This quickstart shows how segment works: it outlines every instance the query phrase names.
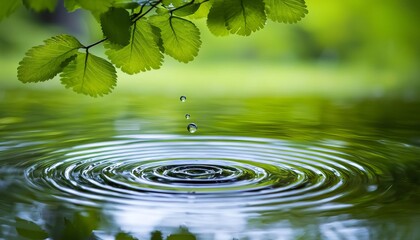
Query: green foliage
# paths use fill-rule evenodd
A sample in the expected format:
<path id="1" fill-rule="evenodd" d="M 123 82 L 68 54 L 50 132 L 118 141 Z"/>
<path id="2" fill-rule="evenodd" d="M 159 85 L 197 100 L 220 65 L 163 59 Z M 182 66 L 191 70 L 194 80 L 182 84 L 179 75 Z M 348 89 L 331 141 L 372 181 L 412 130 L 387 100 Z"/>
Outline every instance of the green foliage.
<path id="1" fill-rule="evenodd" d="M 140 1 L 132 0 L 65 0 L 64 5 L 69 12 L 74 11 L 80 8 L 91 12 L 99 21 L 105 38 L 87 46 L 82 45 L 76 38 L 68 35 L 62 35 L 46 40 L 44 45 L 30 49 L 20 64 L 18 71 L 18 79 L 23 82 L 36 82 L 45 81 L 52 78 L 62 71 L 61 81 L 67 88 L 71 88 L 76 92 L 92 96 L 101 96 L 110 92 L 116 84 L 116 76 L 113 64 L 127 74 L 133 74 L 154 69 L 159 69 L 163 60 L 164 53 L 183 63 L 191 62 L 198 54 L 201 45 L 200 31 L 191 20 L 207 17 L 207 26 L 212 33 L 217 36 L 225 36 L 231 34 L 246 36 L 265 27 L 267 19 L 277 22 L 292 23 L 297 22 L 307 14 L 305 0 L 144 0 Z M 38 11 L 48 10 L 53 12 L 58 0 L 22 0 L 26 7 Z M 0 19 L 10 14 L 20 5 L 20 1 L 12 0 L 0 2 Z M 112 64 L 105 60 L 89 53 L 89 48 L 105 42 L 106 54 Z"/>
<path id="2" fill-rule="evenodd" d="M 24 83 L 45 81 L 51 79 L 61 72 L 65 66 L 69 63 L 68 60 L 75 56 L 79 48 L 82 47 L 81 43 L 75 38 L 69 35 L 59 35 L 45 41 L 45 45 L 37 46 L 31 49 L 26 53 L 26 57 L 20 62 L 18 70 L 18 79 Z"/>
<path id="3" fill-rule="evenodd" d="M 100 16 L 100 20 L 102 28 L 103 33 L 111 43 L 119 44 L 124 46 L 129 44 L 130 38 L 130 30 L 131 22 L 129 14 L 125 9 L 119 8 L 110 8 L 108 11 Z"/>
<path id="4" fill-rule="evenodd" d="M 268 18 L 276 22 L 295 23 L 301 20 L 308 12 L 306 8 L 305 0 L 264 0 L 265 4 L 265 8 L 267 13 Z"/>
<path id="5" fill-rule="evenodd" d="M 198 54 L 199 49 L 201 45 L 199 29 L 191 22 L 185 19 L 177 17 L 171 16 L 169 14 L 165 14 L 161 15 L 156 15 L 151 18 L 149 22 L 161 30 L 161 37 L 163 44 L 164 52 L 179 61 L 186 63 L 193 60 Z"/>
<path id="6" fill-rule="evenodd" d="M 89 95 L 94 97 L 101 96 L 110 92 L 116 84 L 116 80 L 117 78 L 115 69 L 113 65 L 104 59 L 88 53 L 78 53 L 76 58 L 65 67 L 61 76 L 61 82 L 68 88 L 72 88 L 75 92 Z"/>
<path id="7" fill-rule="evenodd" d="M 130 44 L 122 48 L 111 44 L 106 44 L 107 49 L 106 54 L 113 64 L 114 64 L 127 74 L 134 74 L 143 71 L 160 68 L 163 60 L 163 56 L 158 46 L 159 40 L 155 34 L 152 27 L 149 23 L 142 19 L 136 22 L 133 27 L 130 42 Z"/>

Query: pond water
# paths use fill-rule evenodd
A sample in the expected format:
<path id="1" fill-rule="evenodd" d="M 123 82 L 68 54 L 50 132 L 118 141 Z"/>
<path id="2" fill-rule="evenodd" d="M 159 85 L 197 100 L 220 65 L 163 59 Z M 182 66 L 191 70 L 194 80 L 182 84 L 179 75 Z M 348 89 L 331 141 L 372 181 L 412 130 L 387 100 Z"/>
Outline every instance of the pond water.
<path id="1" fill-rule="evenodd" d="M 318 98 L 209 98 L 193 96 L 181 103 L 179 94 L 172 97 L 123 95 L 114 94 L 98 100 L 72 94 L 54 94 L 49 92 L 9 91 L 1 94 L 0 110 L 0 239 L 213 239 L 262 239 L 419 239 L 420 232 L 420 103 L 391 100 L 333 100 Z M 191 123 L 198 125 L 195 133 L 188 132 L 187 127 Z"/>

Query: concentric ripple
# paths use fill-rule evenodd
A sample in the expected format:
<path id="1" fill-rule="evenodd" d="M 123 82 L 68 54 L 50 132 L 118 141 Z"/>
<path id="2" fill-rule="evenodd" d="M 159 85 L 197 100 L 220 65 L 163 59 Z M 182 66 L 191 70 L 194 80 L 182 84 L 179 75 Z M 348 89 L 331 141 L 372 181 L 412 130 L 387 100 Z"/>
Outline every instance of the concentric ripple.
<path id="1" fill-rule="evenodd" d="M 237 207 L 248 212 L 296 209 L 315 210 L 339 209 L 377 200 L 384 197 L 391 184 L 390 174 L 379 166 L 372 167 L 362 157 L 345 153 L 339 143 L 310 145 L 270 139 L 231 137 L 186 137 L 171 135 L 143 135 L 139 136 L 121 136 L 111 141 L 84 145 L 58 151 L 27 167 L 25 173 L 28 182 L 36 192 L 49 192 L 51 197 L 78 204 L 94 206 L 106 202 L 117 208 L 123 206 L 178 207 L 182 206 L 203 211 L 210 206 L 218 209 Z"/>

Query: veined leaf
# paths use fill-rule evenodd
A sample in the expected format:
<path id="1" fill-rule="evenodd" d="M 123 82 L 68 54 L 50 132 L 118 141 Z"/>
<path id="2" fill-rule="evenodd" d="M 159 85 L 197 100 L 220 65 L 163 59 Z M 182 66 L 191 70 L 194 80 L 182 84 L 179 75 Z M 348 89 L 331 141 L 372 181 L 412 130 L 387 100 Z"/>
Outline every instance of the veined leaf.
<path id="1" fill-rule="evenodd" d="M 80 6 L 96 14 L 106 12 L 112 5 L 114 1 L 115 0 L 76 0 Z"/>
<path id="2" fill-rule="evenodd" d="M 109 49 L 105 52 L 112 63 L 113 63 L 123 71 L 129 74 L 134 74 L 143 71 L 154 69 L 159 69 L 162 63 L 163 57 L 158 46 L 158 39 L 156 37 L 151 25 L 143 19 L 136 21 L 133 27 L 130 42 L 130 44 L 122 48 L 118 49 L 114 48 L 110 44 L 106 45 Z"/>
<path id="3" fill-rule="evenodd" d="M 18 72 L 18 79 L 23 82 L 36 82 L 45 81 L 51 79 L 63 70 L 68 61 L 77 54 L 77 50 L 83 46 L 77 39 L 69 35 L 60 35 L 46 40 L 44 45 L 34 47 L 27 52 L 23 60 L 19 63 Z"/>
<path id="4" fill-rule="evenodd" d="M 224 12 L 226 11 L 223 0 L 214 0 L 214 1 L 209 11 L 207 19 L 207 25 L 211 33 L 217 36 L 226 36 L 230 33 L 228 29 L 227 29 L 225 17 L 226 13 Z"/>
<path id="5" fill-rule="evenodd" d="M 54 11 L 56 6 L 57 6 L 57 0 L 38 0 L 34 1 L 32 0 L 23 0 L 24 5 L 38 12 L 40 11 L 47 10 L 51 12 L 53 12 Z"/>
<path id="6" fill-rule="evenodd" d="M 100 18 L 103 34 L 107 37 L 110 42 L 121 45 L 125 46 L 125 45 L 129 44 L 130 37 L 130 33 L 131 21 L 129 14 L 125 9 L 119 8 L 110 8 L 106 13 L 102 14 Z"/>
<path id="7" fill-rule="evenodd" d="M 16 10 L 17 8 L 21 6 L 21 1 L 19 0 L 8 0 L 6 1 L 0 1 L 0 20 L 8 16 Z"/>
<path id="8" fill-rule="evenodd" d="M 225 13 L 224 11 L 225 17 L 226 25 L 228 29 L 232 34 L 236 34 L 246 36 L 250 35 L 251 33 L 263 28 L 265 24 L 266 20 L 266 16 L 264 10 L 264 2 L 261 0 L 230 0 L 228 1 L 224 1 Z"/>
<path id="9" fill-rule="evenodd" d="M 301 20 L 308 12 L 306 8 L 305 0 L 264 0 L 265 4 L 265 8 L 269 19 L 276 22 L 295 23 Z"/>
<path id="10" fill-rule="evenodd" d="M 65 67 L 62 74 L 60 75 L 62 84 L 66 86 L 66 88 L 72 88 L 76 93 L 81 93 L 95 97 L 110 93 L 116 84 L 116 79 L 117 77 L 115 69 L 113 65 L 104 59 L 88 53 L 78 53 L 76 58 Z"/>
<path id="11" fill-rule="evenodd" d="M 161 37 L 165 53 L 178 60 L 186 63 L 194 59 L 194 57 L 198 55 L 198 52 L 201 45 L 200 34 L 199 29 L 191 22 L 187 20 L 177 17 L 171 17 L 168 15 L 156 15 L 150 18 L 150 23 L 159 28 L 161 32 Z"/>

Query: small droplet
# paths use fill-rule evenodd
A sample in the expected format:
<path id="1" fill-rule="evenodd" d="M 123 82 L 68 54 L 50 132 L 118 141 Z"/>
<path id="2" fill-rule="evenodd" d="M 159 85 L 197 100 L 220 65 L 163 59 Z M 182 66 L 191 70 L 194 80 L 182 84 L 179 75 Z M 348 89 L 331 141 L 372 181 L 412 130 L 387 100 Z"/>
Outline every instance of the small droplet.
<path id="1" fill-rule="evenodd" d="M 186 96 L 181 96 L 180 99 L 181 102 L 185 102 L 186 100 Z"/>
<path id="2" fill-rule="evenodd" d="M 185 117 L 186 119 L 190 119 L 190 114 L 186 114 Z"/>
<path id="3" fill-rule="evenodd" d="M 191 133 L 195 133 L 196 132 L 198 127 L 197 126 L 195 123 L 191 123 L 187 126 L 187 130 Z"/>

